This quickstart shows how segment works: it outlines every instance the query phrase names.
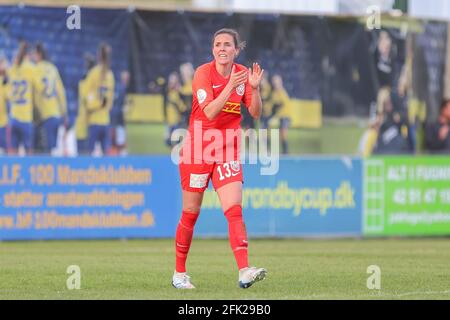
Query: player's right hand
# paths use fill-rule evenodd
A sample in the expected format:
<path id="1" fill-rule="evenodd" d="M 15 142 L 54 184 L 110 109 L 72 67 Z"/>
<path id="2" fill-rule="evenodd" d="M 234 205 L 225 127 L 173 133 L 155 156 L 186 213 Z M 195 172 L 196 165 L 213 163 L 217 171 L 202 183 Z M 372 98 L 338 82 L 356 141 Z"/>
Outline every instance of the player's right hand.
<path id="1" fill-rule="evenodd" d="M 243 84 L 247 81 L 248 77 L 248 72 L 246 69 L 238 72 L 235 72 L 235 66 L 233 65 L 229 81 L 228 85 L 230 85 L 233 89 Z"/>

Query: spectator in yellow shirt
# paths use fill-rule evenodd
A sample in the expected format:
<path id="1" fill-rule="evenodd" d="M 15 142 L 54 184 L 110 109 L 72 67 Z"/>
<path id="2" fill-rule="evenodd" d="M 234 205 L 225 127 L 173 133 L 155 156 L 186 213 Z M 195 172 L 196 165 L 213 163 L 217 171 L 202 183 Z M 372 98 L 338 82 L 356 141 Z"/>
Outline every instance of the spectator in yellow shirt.
<path id="1" fill-rule="evenodd" d="M 262 107 L 261 122 L 261 128 L 264 129 L 268 129 L 270 119 L 274 116 L 274 112 L 272 101 L 272 87 L 270 83 L 269 78 L 268 72 L 264 72 L 260 87 L 261 93 L 261 97 L 263 105 Z"/>
<path id="2" fill-rule="evenodd" d="M 127 139 L 125 124 L 125 111 L 127 108 L 127 101 L 126 97 L 130 80 L 130 74 L 127 70 L 123 70 L 120 74 L 120 80 L 116 86 L 116 91 L 114 104 L 112 109 L 110 113 L 112 130 L 113 142 L 112 154 L 117 154 L 122 156 L 127 155 L 126 145 Z"/>
<path id="3" fill-rule="evenodd" d="M 359 155 L 365 158 L 371 156 L 376 146 L 378 138 L 379 130 L 381 125 L 382 119 L 380 115 L 373 115 L 369 121 L 369 126 L 364 132 L 362 136 L 359 141 L 358 148 L 358 155 Z"/>
<path id="4" fill-rule="evenodd" d="M 89 152 L 93 154 L 97 141 L 101 144 L 103 155 L 109 154 L 111 145 L 110 128 L 110 113 L 114 100 L 114 87 L 115 83 L 113 74 L 110 68 L 111 47 L 103 42 L 99 47 L 97 56 L 98 64 L 92 69 L 89 72 L 86 79 L 86 108 L 88 116 L 88 144 Z"/>
<path id="5" fill-rule="evenodd" d="M 273 88 L 272 97 L 273 107 L 276 115 L 280 121 L 280 136 L 281 140 L 282 154 L 288 154 L 288 129 L 290 125 L 291 119 L 290 120 L 289 105 L 290 99 L 283 85 L 283 81 L 280 75 L 274 75 L 272 78 L 272 84 Z"/>
<path id="6" fill-rule="evenodd" d="M 59 72 L 55 65 L 51 63 L 48 59 L 47 53 L 43 44 L 39 43 L 35 46 L 34 55 L 34 59 L 36 66 L 38 85 L 36 92 L 36 105 L 39 113 L 46 139 L 45 148 L 45 152 L 55 155 L 56 151 L 58 134 L 58 130 L 60 126 L 67 122 L 66 118 L 67 112 L 67 106 L 65 90 Z"/>
<path id="7" fill-rule="evenodd" d="M 75 126 L 77 142 L 77 147 L 78 153 L 83 155 L 88 154 L 89 150 L 88 145 L 88 123 L 86 105 L 87 98 L 86 89 L 86 80 L 87 74 L 95 65 L 95 58 L 89 54 L 84 55 L 85 65 L 85 73 L 82 78 L 79 82 L 78 87 L 78 111 Z"/>
<path id="8" fill-rule="evenodd" d="M 8 115 L 8 104 L 6 87 L 7 83 L 7 73 L 8 63 L 5 57 L 1 57 L 0 60 L 0 156 L 6 153 L 8 149 L 7 137 Z"/>
<path id="9" fill-rule="evenodd" d="M 172 146 L 171 136 L 173 132 L 177 129 L 182 127 L 183 123 L 183 115 L 187 108 L 181 96 L 181 86 L 179 77 L 176 72 L 172 72 L 168 78 L 167 90 L 166 109 L 166 123 L 167 127 L 166 132 L 166 137 L 165 141 L 168 146 Z"/>
<path id="10" fill-rule="evenodd" d="M 8 83 L 8 96 L 10 103 L 10 109 L 11 121 L 10 125 L 11 131 L 11 148 L 10 153 L 17 154 L 20 145 L 23 145 L 26 154 L 31 154 L 33 151 L 33 110 L 35 102 L 35 91 L 38 86 L 37 77 L 37 73 L 34 65 L 28 61 L 27 56 L 28 46 L 26 42 L 21 42 L 13 65 L 8 73 L 9 82 Z"/>
<path id="11" fill-rule="evenodd" d="M 187 128 L 189 123 L 189 117 L 191 112 L 192 106 L 191 107 L 192 101 L 192 82 L 195 71 L 192 64 L 189 61 L 180 65 L 180 72 L 182 84 L 180 91 L 180 95 L 187 109 L 182 113 L 181 127 Z"/>

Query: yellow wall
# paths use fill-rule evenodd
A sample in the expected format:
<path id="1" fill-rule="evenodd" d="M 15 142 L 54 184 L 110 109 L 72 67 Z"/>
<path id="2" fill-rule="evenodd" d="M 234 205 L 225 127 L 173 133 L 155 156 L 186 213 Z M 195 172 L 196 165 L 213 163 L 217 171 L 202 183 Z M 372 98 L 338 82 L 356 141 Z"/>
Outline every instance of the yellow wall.
<path id="1" fill-rule="evenodd" d="M 291 99 L 289 109 L 290 107 L 291 121 L 291 126 L 295 128 L 311 128 L 313 129 L 322 127 L 322 108 L 321 101 L 315 100 L 307 100 Z"/>
<path id="2" fill-rule="evenodd" d="M 154 94 L 129 94 L 127 97 L 128 110 L 125 115 L 126 121 L 131 122 L 155 122 L 160 123 L 164 122 L 163 105 L 163 99 L 162 95 Z M 320 101 L 312 100 L 307 100 L 291 99 L 289 107 L 292 122 L 291 123 L 292 127 L 297 128 L 318 128 L 322 127 L 322 106 Z"/>
<path id="3" fill-rule="evenodd" d="M 127 97 L 127 104 L 128 106 L 127 111 L 125 114 L 125 118 L 127 122 L 164 122 L 163 105 L 163 96 L 156 94 L 153 95 L 149 94 L 128 94 Z"/>

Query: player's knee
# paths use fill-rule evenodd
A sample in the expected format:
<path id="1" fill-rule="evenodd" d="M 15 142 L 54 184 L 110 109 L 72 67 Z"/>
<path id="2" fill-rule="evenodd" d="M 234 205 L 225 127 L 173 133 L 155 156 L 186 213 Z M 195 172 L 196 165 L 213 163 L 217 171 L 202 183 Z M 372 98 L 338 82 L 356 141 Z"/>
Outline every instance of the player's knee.
<path id="1" fill-rule="evenodd" d="M 233 205 L 225 211 L 225 216 L 229 222 L 233 222 L 237 221 L 242 220 L 242 207 L 240 204 L 237 204 Z"/>
<path id="2" fill-rule="evenodd" d="M 199 216 L 199 215 L 198 211 L 197 213 L 189 211 L 183 211 L 181 216 L 180 221 L 185 227 L 189 228 L 193 228 Z"/>
<path id="3" fill-rule="evenodd" d="M 183 199 L 182 210 L 185 212 L 194 213 L 192 214 L 197 214 L 199 213 L 201 209 L 202 199 L 202 195 L 199 193 L 184 193 L 183 195 Z"/>
<path id="4" fill-rule="evenodd" d="M 201 207 L 202 206 L 196 205 L 184 205 L 182 211 L 185 212 L 193 214 L 199 214 Z"/>

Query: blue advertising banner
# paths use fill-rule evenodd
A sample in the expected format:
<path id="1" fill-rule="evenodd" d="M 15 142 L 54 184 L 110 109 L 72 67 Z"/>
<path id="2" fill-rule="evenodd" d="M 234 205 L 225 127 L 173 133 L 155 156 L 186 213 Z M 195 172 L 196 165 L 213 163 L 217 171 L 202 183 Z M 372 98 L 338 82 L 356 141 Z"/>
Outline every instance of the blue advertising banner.
<path id="1" fill-rule="evenodd" d="M 280 160 L 279 171 L 275 176 L 264 176 L 260 174 L 260 165 L 244 165 L 244 180 L 243 201 L 244 217 L 249 236 L 360 236 L 362 232 L 362 161 L 358 159 L 342 158 L 343 159 L 285 158 Z M 228 232 L 227 223 L 220 206 L 216 193 L 209 188 L 205 194 L 202 209 L 202 213 L 197 223 L 195 232 L 196 236 L 226 236 Z"/>
<path id="2" fill-rule="evenodd" d="M 16 158 L 4 157 L 0 163 L 0 240 L 52 239 L 168 237 L 173 235 L 179 218 L 181 191 L 176 184 L 178 173 L 176 166 L 172 164 L 169 157 L 89 158 L 91 157 L 65 158 L 37 157 Z"/>
<path id="3" fill-rule="evenodd" d="M 174 237 L 181 210 L 181 191 L 178 169 L 168 156 L 148 156 L 144 157 L 68 158 L 35 157 L 19 158 L 3 157 L 0 164 L 0 240 L 73 239 Z M 280 160 L 278 174 L 270 176 L 262 176 L 258 165 L 244 165 L 244 182 L 243 199 L 244 215 L 249 236 L 360 236 L 362 231 L 362 160 L 346 158 L 341 159 L 285 158 Z M 210 188 L 205 192 L 201 214 L 194 235 L 202 237 L 228 237 L 228 227 L 216 193 Z"/>

